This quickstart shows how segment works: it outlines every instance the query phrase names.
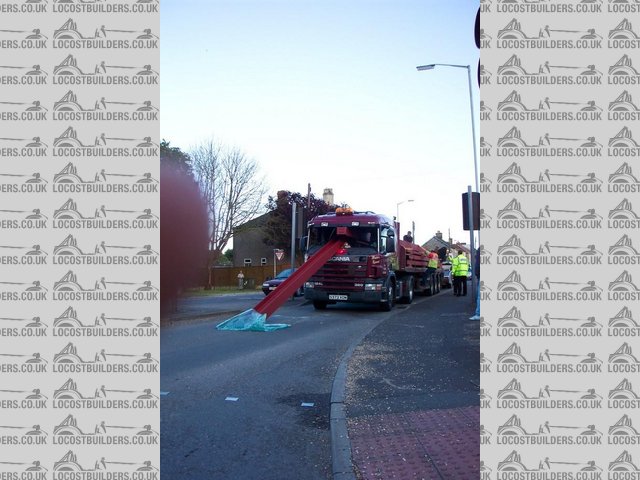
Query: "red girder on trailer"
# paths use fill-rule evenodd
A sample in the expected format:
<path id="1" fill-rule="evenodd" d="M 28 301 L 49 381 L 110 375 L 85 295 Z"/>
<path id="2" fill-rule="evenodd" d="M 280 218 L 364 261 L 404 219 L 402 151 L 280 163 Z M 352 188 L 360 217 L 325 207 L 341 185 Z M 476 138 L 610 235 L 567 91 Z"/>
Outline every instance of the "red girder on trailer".
<path id="1" fill-rule="evenodd" d="M 254 307 L 254 310 L 269 317 L 289 298 L 315 273 L 338 251 L 349 238 L 348 230 L 344 227 L 338 227 L 338 231 L 339 235 L 333 240 L 331 240 L 306 261 L 300 268 L 296 269 L 292 275 L 283 282 L 272 292 Z"/>

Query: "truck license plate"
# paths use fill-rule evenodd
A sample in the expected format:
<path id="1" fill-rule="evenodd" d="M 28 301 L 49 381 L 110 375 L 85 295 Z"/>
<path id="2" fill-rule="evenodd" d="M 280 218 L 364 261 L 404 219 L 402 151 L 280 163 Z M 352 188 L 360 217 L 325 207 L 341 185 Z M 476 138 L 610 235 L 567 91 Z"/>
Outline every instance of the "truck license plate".
<path id="1" fill-rule="evenodd" d="M 348 295 L 329 295 L 329 300 L 333 300 L 344 301 L 348 300 Z"/>

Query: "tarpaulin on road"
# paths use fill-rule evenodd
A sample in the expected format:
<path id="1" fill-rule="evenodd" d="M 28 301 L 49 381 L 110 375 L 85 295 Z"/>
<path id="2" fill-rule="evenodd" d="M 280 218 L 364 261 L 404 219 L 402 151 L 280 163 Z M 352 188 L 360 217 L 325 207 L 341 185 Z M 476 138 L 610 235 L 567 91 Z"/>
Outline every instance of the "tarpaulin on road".
<path id="1" fill-rule="evenodd" d="M 267 324 L 266 319 L 267 315 L 263 313 L 260 313 L 253 309 L 249 309 L 217 325 L 216 330 L 241 331 L 257 331 L 264 332 L 277 330 L 290 327 L 290 324 Z"/>

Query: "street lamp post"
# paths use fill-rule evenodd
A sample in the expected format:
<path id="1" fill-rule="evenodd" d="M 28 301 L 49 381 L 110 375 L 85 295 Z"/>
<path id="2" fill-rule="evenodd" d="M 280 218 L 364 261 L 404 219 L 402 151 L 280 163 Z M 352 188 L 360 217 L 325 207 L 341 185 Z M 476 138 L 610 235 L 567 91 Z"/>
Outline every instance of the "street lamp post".
<path id="1" fill-rule="evenodd" d="M 479 192 L 478 179 L 478 172 L 477 149 L 476 143 L 475 122 L 473 103 L 472 87 L 470 70 L 470 66 L 468 65 L 445 64 L 437 63 L 438 64 L 433 64 L 418 66 L 416 67 L 418 71 L 432 70 L 437 66 L 453 67 L 458 68 L 463 68 L 467 69 L 468 77 L 469 96 L 471 117 L 472 133 L 474 168 L 475 191 Z"/>
<path id="2" fill-rule="evenodd" d="M 404 200 L 400 202 L 397 203 L 396 210 L 396 221 L 399 222 L 399 206 L 405 203 L 411 202 L 415 201 L 412 199 L 407 199 L 409 200 Z"/>
<path id="3" fill-rule="evenodd" d="M 435 63 L 416 67 L 418 71 L 432 70 L 437 66 L 460 68 L 464 68 L 467 70 L 468 78 L 469 96 L 471 119 L 474 166 L 474 171 L 475 191 L 479 193 L 478 179 L 479 177 L 478 172 L 477 149 L 476 143 L 475 122 L 473 103 L 472 87 L 470 69 L 470 65 L 445 64 Z M 472 224 L 471 193 L 471 187 L 469 187 L 469 203 L 470 233 L 471 261 L 471 265 L 475 266 L 475 254 L 476 256 L 474 241 L 474 228 Z M 474 272 L 472 276 L 472 287 L 471 291 L 473 297 L 476 287 L 476 273 Z"/>
<path id="4" fill-rule="evenodd" d="M 412 199 L 407 199 L 409 200 L 404 200 L 402 201 L 397 203 L 396 208 L 396 213 L 395 222 L 396 220 L 398 230 L 399 230 L 400 227 L 398 226 L 400 225 L 399 220 L 399 206 L 405 203 L 409 203 L 415 201 Z M 397 234 L 400 235 L 400 232 L 398 231 Z M 413 234 L 412 232 L 412 236 L 413 238 Z"/>

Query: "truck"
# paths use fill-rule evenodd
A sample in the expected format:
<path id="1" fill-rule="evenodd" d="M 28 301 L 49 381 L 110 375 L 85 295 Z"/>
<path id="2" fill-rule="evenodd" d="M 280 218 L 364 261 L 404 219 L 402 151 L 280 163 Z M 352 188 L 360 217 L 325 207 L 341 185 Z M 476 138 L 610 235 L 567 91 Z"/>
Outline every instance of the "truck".
<path id="1" fill-rule="evenodd" d="M 315 308 L 321 310 L 334 303 L 341 302 L 376 304 L 384 311 L 392 310 L 396 302 L 410 304 L 416 294 L 432 295 L 440 291 L 443 275 L 441 265 L 427 275 L 428 252 L 420 246 L 398 238 L 399 224 L 386 216 L 368 211 L 356 212 L 349 208 L 338 208 L 335 212 L 317 216 L 308 222 L 307 236 L 301 238 L 301 246 L 306 260 L 310 259 L 328 243 L 337 237 L 346 239 L 337 250 L 304 284 L 304 298 L 313 302 Z"/>

